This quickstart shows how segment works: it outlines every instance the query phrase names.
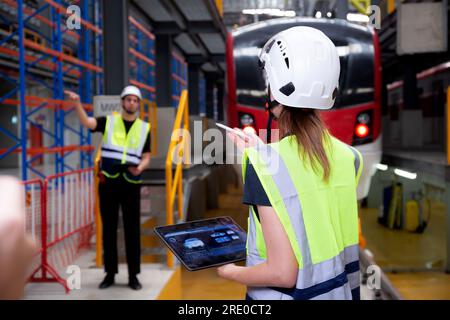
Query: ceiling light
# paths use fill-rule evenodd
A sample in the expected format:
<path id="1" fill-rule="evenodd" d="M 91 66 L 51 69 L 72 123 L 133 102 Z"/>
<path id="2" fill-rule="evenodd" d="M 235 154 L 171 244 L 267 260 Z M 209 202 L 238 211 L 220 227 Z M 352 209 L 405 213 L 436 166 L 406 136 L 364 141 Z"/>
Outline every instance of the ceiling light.
<path id="1" fill-rule="evenodd" d="M 417 173 L 414 173 L 399 169 L 395 169 L 394 172 L 396 175 L 409 179 L 413 180 L 417 178 Z"/>
<path id="2" fill-rule="evenodd" d="M 348 13 L 347 16 L 346 15 L 348 21 L 364 23 L 368 23 L 369 22 L 369 18 L 367 15 L 356 13 Z"/>
<path id="3" fill-rule="evenodd" d="M 388 165 L 383 164 L 379 163 L 377 165 L 376 163 L 376 168 L 379 170 L 383 171 L 387 171 L 388 169 Z"/>
<path id="4" fill-rule="evenodd" d="M 296 16 L 296 15 L 295 11 L 291 10 L 284 10 L 267 8 L 265 9 L 246 9 L 242 10 L 243 15 L 244 14 L 253 15 L 267 15 L 285 17 L 292 17 Z"/>

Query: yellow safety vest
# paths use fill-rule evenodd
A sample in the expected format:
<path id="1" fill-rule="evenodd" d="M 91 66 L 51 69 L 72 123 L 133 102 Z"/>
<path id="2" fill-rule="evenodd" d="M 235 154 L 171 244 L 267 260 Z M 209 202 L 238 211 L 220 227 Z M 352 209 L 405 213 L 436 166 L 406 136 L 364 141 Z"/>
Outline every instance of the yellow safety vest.
<path id="1" fill-rule="evenodd" d="M 139 165 L 142 157 L 143 148 L 150 129 L 150 124 L 140 119 L 136 119 L 127 133 L 121 115 L 111 115 L 107 117 L 101 152 L 102 162 L 102 172 L 109 178 L 117 178 L 120 174 L 120 165 Z M 131 174 L 124 172 L 123 175 L 126 180 L 132 183 L 138 183 L 141 181 Z"/>
<path id="2" fill-rule="evenodd" d="M 299 266 L 296 286 L 290 289 L 274 288 L 248 287 L 247 295 L 249 299 L 359 299 L 359 268 L 357 186 L 362 169 L 362 157 L 358 151 L 329 135 L 329 144 L 324 144 L 330 164 L 331 172 L 328 182 L 323 182 L 323 169 L 313 170 L 309 161 L 301 161 L 296 136 L 288 136 L 278 142 L 246 149 L 243 156 L 243 174 L 244 180 L 248 158 L 254 167 L 264 189 L 287 234 Z M 263 233 L 256 214 L 250 205 L 247 245 L 247 265 L 250 266 L 264 262 L 267 257 Z"/>

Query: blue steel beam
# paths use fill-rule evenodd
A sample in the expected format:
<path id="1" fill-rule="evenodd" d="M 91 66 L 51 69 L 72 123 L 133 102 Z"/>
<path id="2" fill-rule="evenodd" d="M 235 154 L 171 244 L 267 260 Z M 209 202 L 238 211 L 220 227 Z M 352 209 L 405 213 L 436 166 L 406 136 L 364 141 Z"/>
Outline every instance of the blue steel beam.
<path id="1" fill-rule="evenodd" d="M 25 59 L 24 36 L 24 28 L 23 5 L 23 0 L 17 0 L 18 5 L 17 9 L 18 17 L 18 33 L 19 39 L 18 43 L 19 49 L 19 83 L 20 91 L 19 89 L 20 111 L 20 129 L 21 151 L 21 177 L 23 181 L 27 180 L 27 156 L 26 152 L 27 144 L 26 119 L 25 92 Z"/>
<path id="2" fill-rule="evenodd" d="M 32 166 L 28 166 L 28 164 L 25 165 L 27 165 L 27 169 L 28 169 L 34 173 L 39 176 L 43 179 L 47 178 L 46 177 L 45 174 L 42 173 L 33 167 Z"/>
<path id="3" fill-rule="evenodd" d="M 4 128 L 0 127 L 0 132 L 1 132 L 17 142 L 20 142 L 20 138 L 15 135 L 8 130 Z"/>
<path id="4" fill-rule="evenodd" d="M 32 115 L 37 112 L 43 109 L 47 104 L 47 102 L 43 102 L 42 104 L 37 107 L 33 108 L 32 111 L 28 112 L 26 115 L 27 119 Z"/>
<path id="5" fill-rule="evenodd" d="M 17 85 L 17 80 L 2 72 L 0 72 L 0 77 L 4 79 L 8 82 L 12 84 Z"/>
<path id="6" fill-rule="evenodd" d="M 0 103 L 4 103 L 2 102 L 7 99 L 17 92 L 19 89 L 19 87 L 15 87 L 17 88 L 14 88 L 9 92 L 1 97 L 0 99 Z"/>
<path id="7" fill-rule="evenodd" d="M 4 153 L 0 154 L 0 160 L 2 159 L 11 153 L 18 148 L 21 144 L 19 143 L 11 147 L 6 151 Z"/>

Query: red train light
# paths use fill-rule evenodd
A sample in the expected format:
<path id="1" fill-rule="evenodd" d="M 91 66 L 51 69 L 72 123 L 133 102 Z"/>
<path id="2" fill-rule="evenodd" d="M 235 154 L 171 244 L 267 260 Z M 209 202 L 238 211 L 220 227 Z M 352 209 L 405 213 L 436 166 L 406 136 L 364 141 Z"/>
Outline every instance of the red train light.
<path id="1" fill-rule="evenodd" d="M 356 125 L 355 130 L 355 135 L 360 138 L 364 138 L 368 136 L 369 134 L 369 127 L 365 124 L 360 123 Z"/>

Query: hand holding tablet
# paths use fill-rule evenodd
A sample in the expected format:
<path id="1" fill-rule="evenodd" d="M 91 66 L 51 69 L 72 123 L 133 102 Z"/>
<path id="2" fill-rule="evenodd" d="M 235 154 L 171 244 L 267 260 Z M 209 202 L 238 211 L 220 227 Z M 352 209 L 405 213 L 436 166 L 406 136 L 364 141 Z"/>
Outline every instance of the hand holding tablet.
<path id="1" fill-rule="evenodd" d="M 197 270 L 226 264 L 246 259 L 246 233 L 231 217 L 219 217 L 210 219 L 200 220 L 174 225 L 156 227 L 155 232 L 189 271 L 193 271 Z"/>

